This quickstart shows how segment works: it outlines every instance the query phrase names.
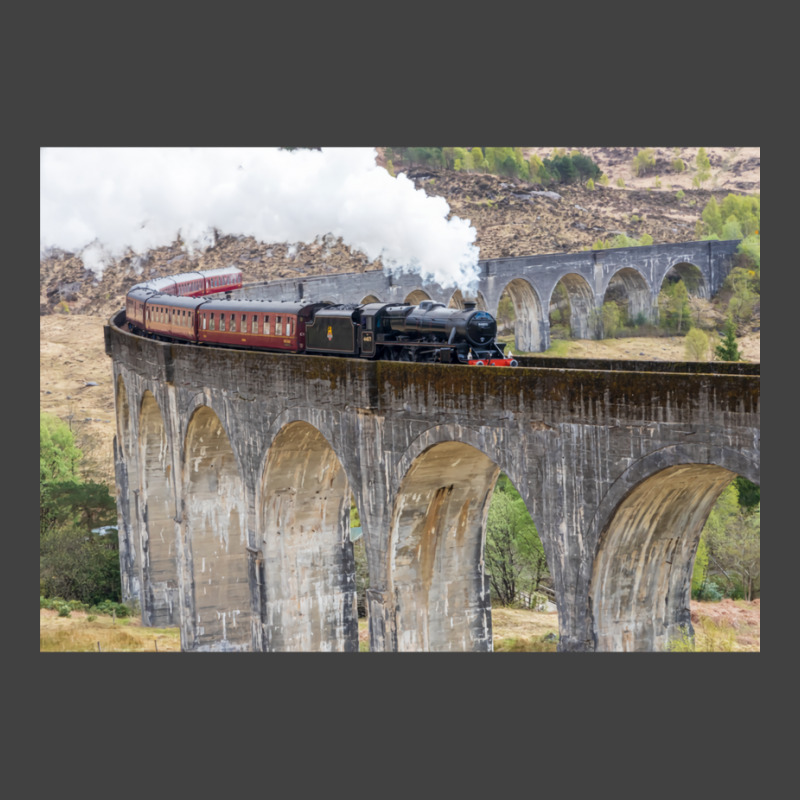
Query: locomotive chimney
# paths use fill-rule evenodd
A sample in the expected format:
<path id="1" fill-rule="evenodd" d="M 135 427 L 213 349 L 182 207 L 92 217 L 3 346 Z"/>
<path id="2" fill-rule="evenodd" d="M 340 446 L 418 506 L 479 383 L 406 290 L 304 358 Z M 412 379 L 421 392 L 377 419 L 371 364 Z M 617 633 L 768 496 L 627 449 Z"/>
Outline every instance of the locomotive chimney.
<path id="1" fill-rule="evenodd" d="M 468 310 L 467 311 L 475 309 L 477 304 L 476 299 L 468 296 L 464 298 L 464 310 Z"/>

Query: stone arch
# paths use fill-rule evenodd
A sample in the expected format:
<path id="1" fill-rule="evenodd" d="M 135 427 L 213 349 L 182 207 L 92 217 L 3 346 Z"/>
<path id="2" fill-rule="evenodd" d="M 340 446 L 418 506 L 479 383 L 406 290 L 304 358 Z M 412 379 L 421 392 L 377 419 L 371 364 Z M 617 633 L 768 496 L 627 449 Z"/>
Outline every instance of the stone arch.
<path id="1" fill-rule="evenodd" d="M 508 283 L 500 294 L 500 300 L 507 292 L 514 306 L 515 319 L 514 330 L 516 350 L 524 352 L 538 352 L 546 349 L 542 334 L 542 325 L 545 317 L 537 291 L 528 281 L 522 278 L 515 278 Z M 496 316 L 500 313 L 498 308 Z"/>
<path id="2" fill-rule="evenodd" d="M 151 627 L 168 627 L 180 625 L 176 517 L 175 495 L 170 442 L 160 407 L 153 393 L 147 389 L 142 397 L 139 419 L 139 460 L 141 476 L 139 506 L 141 538 L 140 545 L 143 579 L 142 613 Z"/>
<path id="3" fill-rule="evenodd" d="M 480 292 L 467 294 L 466 299 L 463 293 L 457 288 L 450 298 L 447 305 L 450 308 L 464 309 L 466 300 L 469 300 L 476 303 L 476 308 L 480 310 L 488 310 L 485 299 Z"/>
<path id="4" fill-rule="evenodd" d="M 649 456 L 633 465 L 604 498 L 596 518 L 607 520 L 599 536 L 589 589 L 593 637 L 597 651 L 644 651 L 663 650 L 671 637 L 679 635 L 682 627 L 691 631 L 690 608 L 691 579 L 695 555 L 703 526 L 721 492 L 738 473 L 757 481 L 757 467 L 739 452 L 724 449 L 711 456 L 700 448 L 669 447 Z"/>
<path id="5" fill-rule="evenodd" d="M 188 552 L 194 619 L 188 621 L 189 633 L 186 649 L 251 650 L 251 606 L 248 570 L 247 507 L 243 482 L 231 442 L 217 414 L 208 406 L 200 405 L 195 408 L 187 426 L 184 448 L 184 486 L 183 523 Z"/>
<path id="6" fill-rule="evenodd" d="M 423 301 L 432 299 L 430 295 L 422 289 L 415 289 L 408 293 L 404 301 L 405 304 L 413 305 L 417 305 Z"/>
<path id="7" fill-rule="evenodd" d="M 266 648 L 271 651 L 358 651 L 358 629 L 354 558 L 349 526 L 350 489 L 346 474 L 333 448 L 316 427 L 304 421 L 293 421 L 284 426 L 275 437 L 268 451 L 262 479 L 258 509 L 261 538 L 259 546 L 263 554 L 264 607 L 263 614 Z"/>
<path id="8" fill-rule="evenodd" d="M 500 470 L 497 464 L 479 449 L 459 441 L 443 441 L 428 447 L 414 459 L 403 478 L 394 503 L 388 556 L 391 591 L 396 605 L 395 628 L 396 646 L 399 651 L 490 651 L 492 647 L 489 587 L 484 571 L 483 554 L 486 517 L 492 490 Z"/>
<path id="9" fill-rule="evenodd" d="M 639 315 L 643 315 L 648 321 L 652 319 L 651 292 L 647 279 L 640 271 L 634 268 L 627 267 L 619 270 L 612 275 L 606 288 L 603 298 L 603 303 L 615 301 L 628 319 L 635 320 Z"/>
<path id="10" fill-rule="evenodd" d="M 371 303 L 380 303 L 382 302 L 376 295 L 372 294 L 368 294 L 361 299 L 360 304 L 363 305 Z"/>
<path id="11" fill-rule="evenodd" d="M 656 295 L 663 287 L 666 282 L 679 279 L 683 281 L 690 296 L 694 296 L 704 299 L 710 299 L 710 293 L 708 284 L 701 269 L 692 263 L 686 262 L 679 262 L 674 264 L 667 270 L 662 279 L 661 284 L 657 289 Z"/>
<path id="12" fill-rule="evenodd" d="M 548 319 L 556 309 L 567 315 L 572 338 L 581 339 L 595 338 L 595 324 L 593 312 L 595 307 L 595 297 L 590 285 L 584 277 L 576 273 L 567 273 L 559 280 L 551 293 L 548 306 Z M 566 305 L 557 300 L 559 285 L 565 289 Z"/>

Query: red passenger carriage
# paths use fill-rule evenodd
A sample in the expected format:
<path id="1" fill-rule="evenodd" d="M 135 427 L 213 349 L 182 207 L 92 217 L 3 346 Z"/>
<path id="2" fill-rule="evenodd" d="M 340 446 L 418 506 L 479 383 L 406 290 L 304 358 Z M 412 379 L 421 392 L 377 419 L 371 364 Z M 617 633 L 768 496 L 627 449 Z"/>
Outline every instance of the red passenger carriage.
<path id="1" fill-rule="evenodd" d="M 161 294 L 148 297 L 145 308 L 145 316 L 146 330 L 152 335 L 159 338 L 196 342 L 196 318 L 198 308 L 206 302 L 205 298 L 181 297 Z"/>
<path id="2" fill-rule="evenodd" d="M 197 342 L 298 353 L 305 351 L 306 325 L 316 309 L 327 304 L 320 303 L 242 300 L 207 299 L 198 310 Z"/>
<path id="3" fill-rule="evenodd" d="M 240 269 L 230 267 L 201 272 L 204 278 L 204 285 L 203 294 L 207 295 L 216 293 L 233 291 L 242 287 L 242 273 Z"/>

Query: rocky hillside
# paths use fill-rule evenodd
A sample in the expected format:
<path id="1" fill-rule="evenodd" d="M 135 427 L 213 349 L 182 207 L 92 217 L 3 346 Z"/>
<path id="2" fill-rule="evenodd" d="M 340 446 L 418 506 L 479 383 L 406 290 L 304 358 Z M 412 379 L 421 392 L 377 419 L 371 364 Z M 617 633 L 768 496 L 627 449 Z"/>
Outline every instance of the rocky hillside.
<path id="1" fill-rule="evenodd" d="M 559 252 L 576 252 L 590 247 L 599 239 L 610 239 L 620 232 L 637 239 L 647 232 L 656 244 L 696 239 L 695 224 L 712 194 L 720 201 L 729 193 L 750 194 L 760 193 L 760 148 L 707 148 L 712 168 L 711 177 L 700 190 L 692 187 L 697 148 L 682 148 L 681 155 L 688 168 L 679 173 L 673 171 L 674 148 L 655 148 L 656 170 L 642 178 L 634 176 L 631 163 L 639 148 L 576 148 L 593 159 L 609 178 L 608 186 L 597 185 L 593 192 L 581 186 L 544 187 L 490 175 L 432 171 L 417 168 L 404 171 L 421 190 L 447 199 L 452 215 L 469 219 L 476 230 L 481 259 Z M 380 262 L 371 263 L 331 237 L 313 244 L 294 246 L 289 243 L 265 243 L 220 231 L 214 246 L 202 254 L 188 255 L 177 239 L 172 245 L 121 259 L 106 269 L 100 280 L 86 268 L 78 255 L 60 252 L 40 261 L 40 314 L 67 313 L 107 317 L 124 305 L 124 294 L 131 285 L 154 276 L 234 265 L 241 267 L 248 282 L 331 272 L 381 269 Z M 527 153 L 548 157 L 554 148 L 522 148 Z M 684 193 L 682 200 L 675 196 L 680 188 Z"/>

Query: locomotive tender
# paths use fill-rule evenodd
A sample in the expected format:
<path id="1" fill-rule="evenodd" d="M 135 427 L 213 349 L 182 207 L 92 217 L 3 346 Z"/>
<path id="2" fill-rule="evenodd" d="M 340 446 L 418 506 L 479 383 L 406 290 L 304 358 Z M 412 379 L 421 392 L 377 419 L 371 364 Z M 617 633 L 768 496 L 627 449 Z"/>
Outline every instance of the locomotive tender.
<path id="1" fill-rule="evenodd" d="M 497 321 L 488 312 L 476 309 L 474 303 L 467 303 L 463 309 L 449 308 L 438 302 L 425 301 L 416 306 L 396 303 L 334 304 L 324 302 L 245 300 L 217 296 L 242 287 L 242 273 L 230 268 L 160 278 L 133 286 L 126 297 L 126 315 L 128 328 L 135 333 L 162 340 L 283 352 L 420 362 L 433 362 L 481 365 L 516 366 L 518 362 L 504 356 L 503 349 L 496 342 Z"/>

